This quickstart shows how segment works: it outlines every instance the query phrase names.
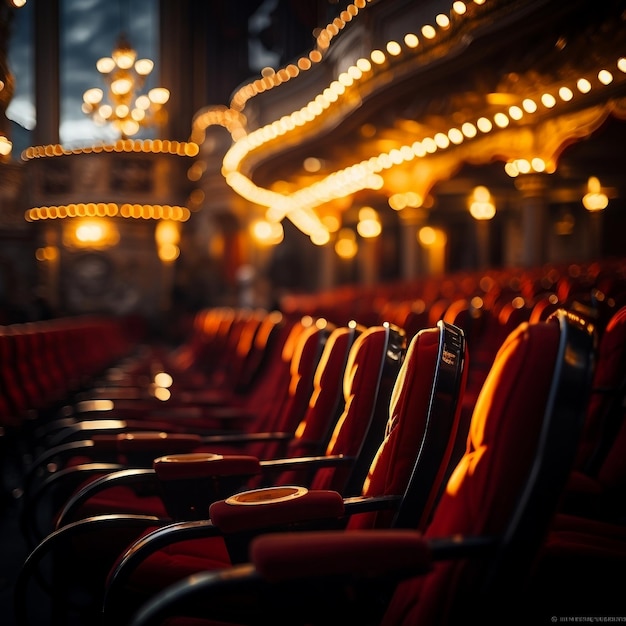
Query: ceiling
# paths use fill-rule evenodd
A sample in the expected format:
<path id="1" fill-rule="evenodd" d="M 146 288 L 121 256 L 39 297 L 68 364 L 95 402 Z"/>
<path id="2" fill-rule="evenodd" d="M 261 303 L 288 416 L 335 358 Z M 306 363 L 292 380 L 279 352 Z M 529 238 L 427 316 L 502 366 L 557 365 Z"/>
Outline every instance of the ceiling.
<path id="1" fill-rule="evenodd" d="M 384 189 L 375 192 L 363 191 L 358 195 L 380 201 L 394 194 L 417 188 L 425 199 L 430 193 L 447 197 L 449 210 L 465 209 L 465 201 L 453 202 L 452 197 L 464 198 L 475 184 L 486 185 L 501 193 L 515 192 L 515 181 L 503 171 L 507 160 L 537 153 L 547 164 L 551 200 L 566 203 L 582 196 L 588 177 L 595 174 L 613 195 L 626 195 L 623 185 L 626 125 L 620 118 L 626 116 L 624 73 L 616 72 L 613 83 L 584 94 L 576 92 L 576 80 L 581 76 L 595 76 L 600 68 L 623 55 L 624 2 L 614 1 L 601 2 L 578 1 L 570 2 L 516 2 L 516 17 L 511 21 L 506 2 L 499 2 L 500 9 L 475 22 L 471 31 L 460 29 L 456 36 L 418 56 L 408 57 L 387 68 L 386 81 L 379 77 L 377 87 L 361 87 L 359 105 L 347 115 L 339 114 L 294 144 L 257 153 L 251 173 L 256 184 L 267 188 L 300 189 L 331 174 L 384 152 L 389 152 L 461 126 L 463 121 L 489 118 L 530 96 L 539 101 L 541 93 L 558 90 L 560 85 L 571 85 L 574 95 L 570 101 L 560 100 L 554 108 L 543 107 L 498 131 L 438 151 L 435 155 L 413 159 L 383 173 Z M 314 173 L 306 170 L 304 164 L 308 157 L 318 158 L 320 169 Z"/>

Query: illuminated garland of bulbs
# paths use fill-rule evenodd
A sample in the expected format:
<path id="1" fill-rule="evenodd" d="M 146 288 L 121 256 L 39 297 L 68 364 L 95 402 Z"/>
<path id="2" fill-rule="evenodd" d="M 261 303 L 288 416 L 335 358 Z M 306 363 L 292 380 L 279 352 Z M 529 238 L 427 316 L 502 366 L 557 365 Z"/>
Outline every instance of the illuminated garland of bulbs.
<path id="1" fill-rule="evenodd" d="M 25 214 L 26 221 L 36 221 L 50 219 L 60 219 L 78 217 L 116 217 L 140 219 L 169 220 L 179 222 L 187 221 L 191 213 L 187 207 L 174 205 L 147 205 L 126 203 L 119 205 L 115 203 L 72 203 L 67 205 L 36 207 L 27 210 Z"/>
<path id="2" fill-rule="evenodd" d="M 232 110 L 242 111 L 247 101 L 257 95 L 287 82 L 299 76 L 301 72 L 309 70 L 322 60 L 333 39 L 360 13 L 372 0 L 356 0 L 349 4 L 342 13 L 318 33 L 316 40 L 316 48 L 296 61 L 276 71 L 271 68 L 266 68 L 262 73 L 262 77 L 240 88 L 234 95 L 231 101 Z"/>
<path id="3" fill-rule="evenodd" d="M 35 207 L 28 209 L 25 213 L 26 221 L 80 217 L 115 217 L 141 219 L 166 219 L 174 221 L 187 221 L 191 213 L 188 207 L 167 205 L 143 205 L 126 203 L 121 205 L 114 203 L 73 203 L 68 205 Z M 42 158 L 58 157 L 75 154 L 102 153 L 140 153 L 169 154 L 184 157 L 196 157 L 200 151 L 197 143 L 156 139 L 152 140 L 140 140 L 124 139 L 111 144 L 96 145 L 82 148 L 68 149 L 58 144 L 30 147 L 23 151 L 21 156 L 24 161 Z"/>
<path id="4" fill-rule="evenodd" d="M 299 217 L 310 230 L 304 230 L 316 244 L 327 243 L 329 237 L 324 226 L 313 210 L 324 203 L 367 188 L 379 188 L 382 184 L 380 172 L 418 157 L 422 158 L 492 131 L 494 127 L 503 129 L 540 109 L 537 101 L 548 110 L 557 105 L 557 97 L 547 92 L 540 95 L 536 100 L 529 98 L 494 115 L 493 120 L 482 116 L 474 122 L 467 121 L 459 128 L 452 128 L 408 145 L 392 150 L 338 171 L 319 181 L 288 196 L 258 187 L 239 170 L 241 163 L 250 152 L 271 141 L 313 121 L 335 102 L 355 82 L 369 76 L 373 66 L 384 64 L 387 57 L 382 50 L 374 50 L 370 55 L 371 62 L 367 59 L 360 59 L 306 106 L 251 133 L 234 144 L 224 158 L 223 173 L 227 182 L 238 194 L 252 202 L 268 207 L 268 220 L 278 220 L 287 217 Z M 552 167 L 538 157 L 530 161 L 517 160 L 508 164 L 505 169 L 512 176 L 529 171 L 551 171 Z M 608 69 L 601 69 L 596 76 L 601 85 L 609 85 L 615 77 Z M 574 98 L 574 91 L 565 85 L 558 89 L 558 98 L 566 103 Z M 576 90 L 585 95 L 592 89 L 591 81 L 583 77 L 576 82 Z M 424 25 L 420 31 L 425 39 L 434 39 L 437 30 L 431 25 Z M 386 46 L 389 56 L 398 56 L 402 50 L 399 43 L 391 41 Z M 415 34 L 407 34 L 404 39 L 407 48 L 414 49 L 420 44 Z M 439 14 L 436 19 L 437 25 L 446 30 L 450 23 L 446 15 Z M 453 11 L 458 15 L 464 14 L 467 6 L 462 2 L 454 2 Z M 626 58 L 622 57 L 617 60 L 617 69 L 626 74 Z M 475 0 L 475 4 L 483 4 L 484 0 Z"/>

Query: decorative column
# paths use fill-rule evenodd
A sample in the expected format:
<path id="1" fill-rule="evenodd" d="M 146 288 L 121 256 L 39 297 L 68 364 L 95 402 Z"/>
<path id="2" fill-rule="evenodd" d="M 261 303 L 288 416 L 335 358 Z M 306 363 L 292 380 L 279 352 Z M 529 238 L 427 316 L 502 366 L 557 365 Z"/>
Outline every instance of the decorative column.
<path id="1" fill-rule="evenodd" d="M 317 273 L 317 289 L 321 291 L 329 290 L 336 285 L 336 255 L 334 249 L 334 241 L 332 237 L 330 242 L 320 247 L 317 253 L 318 253 L 320 262 Z"/>
<path id="2" fill-rule="evenodd" d="M 407 207 L 399 212 L 401 227 L 401 274 L 403 279 L 411 280 L 423 273 L 423 269 L 420 257 L 420 250 L 417 237 L 419 227 L 424 223 L 425 213 L 423 209 Z"/>
<path id="3" fill-rule="evenodd" d="M 376 284 L 378 276 L 377 250 L 378 246 L 378 238 L 362 238 L 359 248 L 359 256 L 360 282 L 364 285 L 372 285 Z"/>
<path id="4" fill-rule="evenodd" d="M 522 263 L 528 267 L 534 267 L 543 264 L 545 260 L 545 236 L 547 203 L 546 192 L 546 184 L 544 176 L 540 174 L 523 174 L 515 179 L 515 184 L 521 195 L 521 207 L 523 238 L 523 246 Z"/>
<path id="5" fill-rule="evenodd" d="M 35 24 L 35 100 L 37 121 L 34 133 L 34 145 L 59 144 L 60 108 L 59 45 L 60 36 L 59 29 L 59 0 L 35 0 L 34 20 Z"/>

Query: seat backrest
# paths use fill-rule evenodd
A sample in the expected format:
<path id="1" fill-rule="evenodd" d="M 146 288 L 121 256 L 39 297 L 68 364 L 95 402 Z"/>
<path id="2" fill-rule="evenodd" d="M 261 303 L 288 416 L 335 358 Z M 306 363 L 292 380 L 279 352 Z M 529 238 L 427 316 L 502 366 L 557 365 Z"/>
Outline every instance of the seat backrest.
<path id="1" fill-rule="evenodd" d="M 400 505 L 389 510 L 353 515 L 348 522 L 348 529 L 382 527 L 424 528 L 438 499 L 451 457 L 459 425 L 461 404 L 459 400 L 464 390 L 467 374 L 465 337 L 461 329 L 440 320 L 436 327 L 419 331 L 412 339 L 393 390 L 386 432 L 363 487 L 362 496 L 401 495 Z"/>
<path id="2" fill-rule="evenodd" d="M 212 387 L 227 390 L 234 390 L 244 365 L 246 358 L 252 347 L 254 337 L 265 314 L 258 310 L 241 308 L 236 311 L 231 325 L 223 340 L 223 344 L 219 354 L 215 359 L 208 385 Z"/>
<path id="3" fill-rule="evenodd" d="M 618 310 L 609 321 L 600 339 L 597 362 L 590 399 L 576 462 L 576 469 L 599 480 L 604 485 L 624 484 L 626 480 L 626 427 L 625 423 L 626 411 L 626 306 Z"/>
<path id="4" fill-rule="evenodd" d="M 259 432 L 267 430 L 265 421 L 270 419 L 267 408 L 274 408 L 276 399 L 288 384 L 292 357 L 300 335 L 313 323 L 312 317 L 304 317 L 296 321 L 292 320 L 280 327 L 278 336 L 263 370 L 255 379 L 253 387 L 242 399 L 242 408 L 257 417 L 249 422 L 248 429 L 252 432 Z"/>
<path id="5" fill-rule="evenodd" d="M 241 394 L 247 393 L 253 386 L 257 376 L 261 375 L 263 366 L 270 360 L 272 352 L 280 336 L 280 330 L 286 324 L 283 315 L 278 311 L 270 311 L 263 315 L 261 322 L 251 338 L 252 342 L 246 354 L 236 382 L 235 391 Z M 245 341 L 237 347 L 239 351 L 246 351 Z"/>
<path id="6" fill-rule="evenodd" d="M 305 414 L 295 431 L 294 439 L 288 444 L 288 457 L 300 457 L 323 454 L 334 427 L 343 409 L 343 378 L 350 352 L 355 341 L 366 329 L 352 321 L 349 325 L 339 327 L 332 331 L 326 342 L 313 379 L 313 391 Z M 282 472 L 275 484 L 301 484 L 300 473 L 293 470 Z"/>
<path id="7" fill-rule="evenodd" d="M 401 583 L 397 588 L 385 616 L 383 624 L 452 624 L 477 620 L 487 623 L 519 587 L 549 525 L 573 462 L 584 414 L 593 369 L 594 335 L 592 326 L 559 311 L 546 322 L 531 325 L 524 323 L 511 333 L 499 351 L 479 396 L 471 421 L 466 451 L 452 474 L 425 534 L 431 540 L 445 538 L 493 538 L 493 549 L 488 558 L 459 558 L 439 561 L 430 574 Z"/>
<path id="8" fill-rule="evenodd" d="M 344 408 L 336 424 L 326 450 L 326 455 L 342 455 L 354 458 L 355 462 L 349 466 L 336 466 L 319 469 L 311 482 L 311 489 L 333 489 L 345 495 L 355 495 L 359 493 L 377 449 L 383 437 L 388 415 L 391 392 L 401 366 L 406 350 L 406 338 L 404 330 L 389 324 L 369 327 L 355 340 L 349 356 L 343 379 Z"/>
<path id="9" fill-rule="evenodd" d="M 335 327 L 324 319 L 319 318 L 301 332 L 293 345 L 286 344 L 283 357 L 289 357 L 288 377 L 283 388 L 277 390 L 277 395 L 271 399 L 271 404 L 266 407 L 265 418 L 260 430 L 267 432 L 278 432 L 294 434 L 307 409 L 313 390 L 313 379 L 327 339 Z M 288 441 L 269 441 L 249 446 L 247 452 L 261 459 L 276 458 L 285 454 Z"/>

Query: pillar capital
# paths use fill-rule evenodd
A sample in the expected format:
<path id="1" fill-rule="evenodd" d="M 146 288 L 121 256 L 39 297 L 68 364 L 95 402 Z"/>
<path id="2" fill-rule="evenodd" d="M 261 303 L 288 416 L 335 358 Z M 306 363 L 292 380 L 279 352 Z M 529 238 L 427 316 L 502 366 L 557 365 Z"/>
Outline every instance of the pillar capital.
<path id="1" fill-rule="evenodd" d="M 515 186 L 524 198 L 543 197 L 545 194 L 547 186 L 546 174 L 536 173 L 531 174 L 522 174 L 515 178 Z"/>

